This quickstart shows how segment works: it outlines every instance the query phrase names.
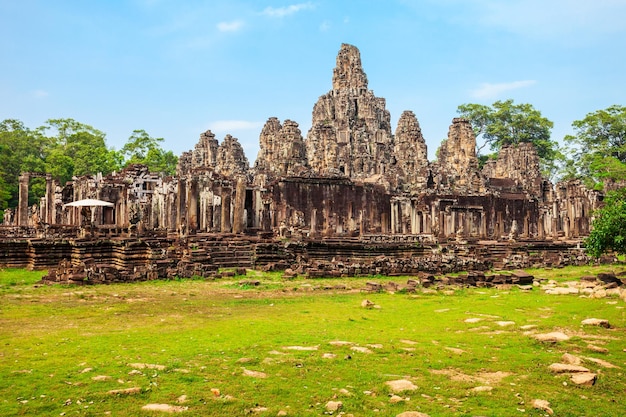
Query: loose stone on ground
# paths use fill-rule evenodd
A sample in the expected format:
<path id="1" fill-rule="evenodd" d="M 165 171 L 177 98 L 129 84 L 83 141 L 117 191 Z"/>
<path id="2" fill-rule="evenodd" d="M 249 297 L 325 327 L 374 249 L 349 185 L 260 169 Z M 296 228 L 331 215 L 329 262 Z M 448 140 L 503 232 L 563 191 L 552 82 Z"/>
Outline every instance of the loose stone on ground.
<path id="1" fill-rule="evenodd" d="M 406 379 L 397 380 L 388 381 L 384 383 L 389 387 L 392 392 L 397 393 L 405 391 L 412 391 L 418 389 L 418 387 L 410 381 Z"/>
<path id="2" fill-rule="evenodd" d="M 157 411 L 169 413 L 179 413 L 187 410 L 189 407 L 178 406 L 174 406 L 167 404 L 148 404 L 144 406 L 143 405 L 142 410 L 149 411 Z"/>

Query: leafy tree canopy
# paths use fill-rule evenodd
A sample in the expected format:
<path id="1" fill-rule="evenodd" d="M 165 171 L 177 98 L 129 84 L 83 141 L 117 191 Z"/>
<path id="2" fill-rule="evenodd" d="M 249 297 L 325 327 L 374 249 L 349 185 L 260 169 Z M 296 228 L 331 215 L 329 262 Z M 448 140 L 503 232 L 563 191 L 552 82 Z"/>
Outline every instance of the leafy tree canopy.
<path id="1" fill-rule="evenodd" d="M 120 157 L 117 151 L 107 148 L 104 133 L 88 125 L 80 123 L 72 119 L 50 119 L 39 129 L 43 133 L 50 131 L 55 135 L 47 138 L 46 161 L 46 170 L 63 183 L 70 180 L 74 176 L 91 175 L 100 172 L 107 174 L 120 168 Z"/>
<path id="2" fill-rule="evenodd" d="M 163 142 L 163 138 L 153 138 L 145 130 L 135 130 L 121 150 L 121 153 L 125 159 L 124 167 L 133 164 L 142 164 L 147 165 L 150 171 L 163 173 L 167 175 L 173 175 L 176 171 L 176 166 L 179 159 L 170 151 L 164 151 L 159 144 Z"/>
<path id="3" fill-rule="evenodd" d="M 461 117 L 467 118 L 471 123 L 477 138 L 482 138 L 483 143 L 479 145 L 477 141 L 477 153 L 480 159 L 482 149 L 487 145 L 491 151 L 497 152 L 504 146 L 525 143 L 531 143 L 535 145 L 542 164 L 542 173 L 547 176 L 552 176 L 556 170 L 556 161 L 562 157 L 557 143 L 550 139 L 553 122 L 542 116 L 541 112 L 537 110 L 530 104 L 514 104 L 512 99 L 504 101 L 497 101 L 491 106 L 470 103 L 461 105 L 456 109 Z"/>
<path id="4" fill-rule="evenodd" d="M 0 122 L 0 209 L 16 206 L 18 201 L 18 187 L 19 177 L 22 172 L 45 172 L 44 160 L 45 152 L 45 139 L 38 130 L 32 130 L 26 127 L 21 121 L 13 119 L 7 119 Z M 45 191 L 45 187 L 36 180 L 31 190 L 30 199 L 30 205 L 38 200 Z"/>
<path id="5" fill-rule="evenodd" d="M 174 175 L 178 158 L 170 151 L 164 151 L 160 145 L 163 139 L 150 137 L 143 129 L 134 131 L 128 142 L 120 152 L 106 146 L 106 135 L 98 129 L 71 119 L 50 119 L 42 126 L 35 129 L 28 129 L 21 121 L 14 119 L 7 119 L 0 122 L 0 222 L 5 208 L 16 207 L 18 203 L 19 177 L 22 172 L 34 172 L 49 173 L 62 184 L 71 180 L 73 176 L 92 175 L 98 173 L 108 174 L 132 163 L 142 163 L 148 165 L 151 171 Z M 37 203 L 45 193 L 45 180 L 35 177 L 31 182 L 29 192 L 29 204 Z"/>
<path id="6" fill-rule="evenodd" d="M 586 250 L 588 254 L 596 258 L 609 251 L 613 251 L 619 254 L 626 254 L 626 189 L 623 188 L 616 191 L 610 192 L 605 200 L 605 205 L 595 213 L 596 216 L 592 224 L 592 229 L 589 236 L 585 239 Z"/>
<path id="7" fill-rule="evenodd" d="M 587 114 L 584 119 L 572 122 L 576 134 L 566 136 L 565 140 L 570 146 L 570 150 L 573 155 L 568 171 L 568 175 L 582 177 L 591 188 L 602 189 L 605 180 L 619 181 L 626 180 L 626 107 L 614 104 L 606 109 L 600 110 Z"/>

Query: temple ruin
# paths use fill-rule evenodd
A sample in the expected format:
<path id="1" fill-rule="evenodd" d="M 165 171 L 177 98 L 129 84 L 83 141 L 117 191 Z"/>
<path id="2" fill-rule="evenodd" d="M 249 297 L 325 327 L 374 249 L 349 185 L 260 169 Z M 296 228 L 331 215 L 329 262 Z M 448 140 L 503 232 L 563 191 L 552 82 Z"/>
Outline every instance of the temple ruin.
<path id="1" fill-rule="evenodd" d="M 251 167 L 238 140 L 228 134 L 220 143 L 210 130 L 201 134 L 195 148 L 181 155 L 175 176 L 163 177 L 138 164 L 113 174 L 80 177 L 61 187 L 48 175 L 27 173 L 20 177 L 20 201 L 15 213 L 7 213 L 2 230 L 0 265 L 47 268 L 62 264 L 89 272 L 91 278 L 107 276 L 120 280 L 213 274 L 220 267 L 259 267 L 297 270 L 299 274 L 354 275 L 370 273 L 415 273 L 422 271 L 477 269 L 585 262 L 579 239 L 589 234 L 592 213 L 603 197 L 577 180 L 553 184 L 541 175 L 538 156 L 532 144 L 505 147 L 481 169 L 476 152 L 476 139 L 468 119 L 454 118 L 434 161 L 428 161 L 426 144 L 414 111 L 403 112 L 393 133 L 385 99 L 377 97 L 369 87 L 357 47 L 342 44 L 332 76 L 332 89 L 318 99 L 313 108 L 311 128 L 304 137 L 296 122 L 269 117 L 260 133 L 258 157 Z M 46 195 L 38 206 L 27 207 L 29 177 L 43 175 L 46 180 Z M 64 206 L 70 202 L 90 198 L 113 203 L 113 207 L 92 207 L 88 210 Z"/>

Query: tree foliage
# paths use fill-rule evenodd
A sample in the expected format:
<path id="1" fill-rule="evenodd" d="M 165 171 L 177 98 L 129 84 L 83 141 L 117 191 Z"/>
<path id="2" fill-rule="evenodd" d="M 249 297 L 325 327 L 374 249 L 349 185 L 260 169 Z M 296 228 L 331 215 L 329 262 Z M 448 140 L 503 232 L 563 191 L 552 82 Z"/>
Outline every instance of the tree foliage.
<path id="1" fill-rule="evenodd" d="M 146 164 L 151 172 L 157 172 L 169 175 L 175 174 L 178 159 L 171 151 L 164 151 L 160 145 L 164 138 L 153 138 L 148 133 L 143 130 L 135 130 L 121 150 L 121 154 L 125 157 L 125 166 L 132 164 Z"/>
<path id="2" fill-rule="evenodd" d="M 80 123 L 72 119 L 50 119 L 39 129 L 43 132 L 51 131 L 55 134 L 48 138 L 45 158 L 46 162 L 46 172 L 50 173 L 63 184 L 74 176 L 90 175 L 100 172 L 107 174 L 120 168 L 120 157 L 116 151 L 107 147 L 104 133 L 88 125 Z"/>
<path id="3" fill-rule="evenodd" d="M 553 122 L 542 116 L 541 112 L 537 110 L 530 104 L 515 104 L 512 99 L 504 101 L 497 101 L 491 106 L 470 103 L 461 105 L 456 109 L 461 117 L 467 118 L 471 123 L 477 138 L 482 138 L 483 142 L 480 145 L 477 141 L 477 153 L 481 158 L 481 151 L 487 145 L 491 151 L 497 152 L 504 146 L 525 143 L 532 143 L 536 148 L 542 164 L 542 170 L 545 176 L 552 176 L 556 169 L 556 163 L 561 157 L 557 142 L 551 140 L 551 130 L 553 126 Z"/>
<path id="4" fill-rule="evenodd" d="M 596 258 L 607 252 L 612 251 L 618 254 L 626 254 L 626 189 L 621 189 L 609 193 L 602 208 L 596 211 L 590 234 L 585 240 L 586 250 L 588 254 Z"/>
<path id="5" fill-rule="evenodd" d="M 30 130 L 21 121 L 13 119 L 7 119 L 0 122 L 0 208 L 15 207 L 18 201 L 19 175 L 23 172 L 45 172 L 44 162 L 45 152 L 45 139 L 38 130 Z M 36 202 L 45 192 L 45 185 L 40 185 L 41 181 L 36 181 L 31 189 L 30 203 Z"/>
<path id="6" fill-rule="evenodd" d="M 172 152 L 163 150 L 160 145 L 163 139 L 150 137 L 144 130 L 135 130 L 121 151 L 107 147 L 105 133 L 91 126 L 69 119 L 49 119 L 44 125 L 34 129 L 28 129 L 20 120 L 7 119 L 0 122 L 0 221 L 4 209 L 8 207 L 16 207 L 18 203 L 19 175 L 24 172 L 49 173 L 63 185 L 75 176 L 92 175 L 99 173 L 107 174 L 133 163 L 147 164 L 151 171 L 174 174 L 178 158 Z M 37 203 L 45 193 L 45 181 L 41 178 L 33 178 L 29 188 L 29 204 Z"/>
<path id="7" fill-rule="evenodd" d="M 571 147 L 570 150 L 573 155 L 570 165 L 569 175 L 582 177 L 589 186 L 601 190 L 604 182 L 608 180 L 617 181 L 626 180 L 626 106 L 613 105 L 606 109 L 600 110 L 587 114 L 584 119 L 572 122 L 576 134 L 566 136 L 565 139 Z"/>

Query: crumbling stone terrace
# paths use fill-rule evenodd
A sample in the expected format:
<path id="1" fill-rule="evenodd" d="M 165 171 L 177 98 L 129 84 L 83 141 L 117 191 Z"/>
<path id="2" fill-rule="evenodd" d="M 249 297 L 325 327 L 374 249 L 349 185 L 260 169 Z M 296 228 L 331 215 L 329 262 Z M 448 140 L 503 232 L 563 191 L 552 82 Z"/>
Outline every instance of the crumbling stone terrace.
<path id="1" fill-rule="evenodd" d="M 553 184 L 541 175 L 537 153 L 532 144 L 505 147 L 480 170 L 476 150 L 476 138 L 467 119 L 453 118 L 447 138 L 439 148 L 437 161 L 428 161 L 426 144 L 414 111 L 403 112 L 393 133 L 386 101 L 370 91 L 358 48 L 343 43 L 338 54 L 332 76 L 332 88 L 313 105 L 311 128 L 304 137 L 296 121 L 270 117 L 259 134 L 259 154 L 251 167 L 238 140 L 228 134 L 220 143 L 210 131 L 201 133 L 195 148 L 181 155 L 175 177 L 161 177 L 140 164 L 112 174 L 81 177 L 61 187 L 47 174 L 25 173 L 20 177 L 19 204 L 15 212 L 8 211 L 0 231 L 0 265 L 51 268 L 62 262 L 62 270 L 80 267 L 94 277 L 112 276 L 114 280 L 148 279 L 178 275 L 209 276 L 222 266 L 290 269 L 314 276 L 318 274 L 410 273 L 546 265 L 558 265 L 588 262 L 579 240 L 590 232 L 591 215 L 603 197 L 576 180 Z M 38 206 L 28 207 L 29 179 L 35 175 L 46 178 L 46 194 Z M 112 206 L 74 208 L 65 205 L 85 198 L 112 202 Z"/>

